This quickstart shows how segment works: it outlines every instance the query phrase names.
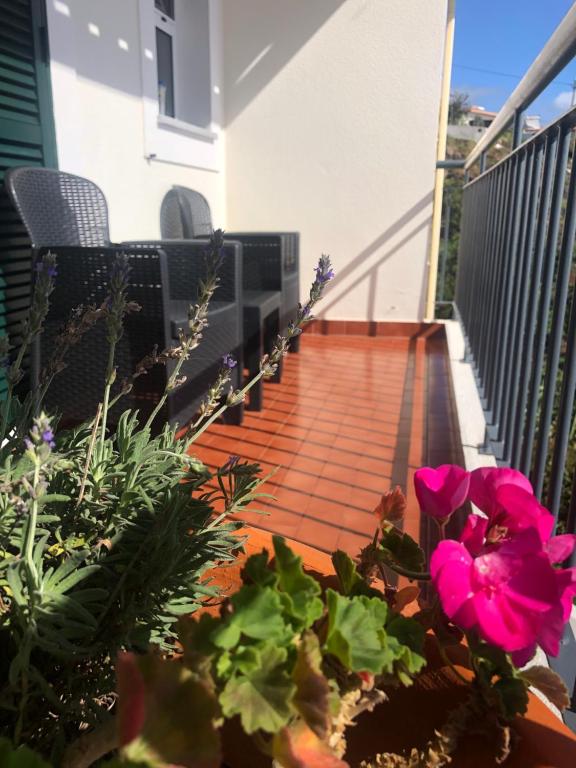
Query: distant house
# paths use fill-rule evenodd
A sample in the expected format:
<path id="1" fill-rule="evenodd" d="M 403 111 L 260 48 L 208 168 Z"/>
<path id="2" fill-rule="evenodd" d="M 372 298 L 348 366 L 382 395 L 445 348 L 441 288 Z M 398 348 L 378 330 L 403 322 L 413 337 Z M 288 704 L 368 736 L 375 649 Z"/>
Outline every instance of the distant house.
<path id="1" fill-rule="evenodd" d="M 463 112 L 455 123 L 448 125 L 448 135 L 453 138 L 467 140 L 476 142 L 485 132 L 495 119 L 497 112 L 488 111 L 483 107 L 473 105 Z"/>

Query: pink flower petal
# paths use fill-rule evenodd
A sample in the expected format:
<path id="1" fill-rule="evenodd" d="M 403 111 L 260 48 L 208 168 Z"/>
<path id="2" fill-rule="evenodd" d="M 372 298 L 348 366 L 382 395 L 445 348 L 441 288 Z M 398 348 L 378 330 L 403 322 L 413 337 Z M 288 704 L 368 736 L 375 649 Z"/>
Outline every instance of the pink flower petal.
<path id="1" fill-rule="evenodd" d="M 512 660 L 515 666 L 519 668 L 524 667 L 533 657 L 536 651 L 537 645 L 533 644 L 512 653 Z"/>
<path id="2" fill-rule="evenodd" d="M 541 505 L 533 495 L 522 487 L 508 484 L 500 486 L 495 493 L 499 510 L 492 517 L 495 524 L 506 527 L 510 532 L 515 533 L 530 528 L 535 528 L 539 533 L 542 541 L 546 541 L 552 533 L 555 523 L 553 515 Z"/>
<path id="3" fill-rule="evenodd" d="M 478 619 L 479 630 L 484 639 L 508 652 L 519 650 L 535 642 L 540 626 L 539 620 L 527 612 L 519 611 L 500 593 L 489 595 L 484 590 L 476 594 L 473 599 L 474 605 Z"/>
<path id="4" fill-rule="evenodd" d="M 576 546 L 576 535 L 572 534 L 562 534 L 552 538 L 547 542 L 546 549 L 550 558 L 550 562 L 554 564 L 562 562 L 569 557 Z"/>
<path id="5" fill-rule="evenodd" d="M 519 487 L 532 494 L 533 490 L 529 480 L 517 470 L 505 468 L 485 467 L 472 471 L 470 475 L 469 498 L 476 506 L 488 515 L 495 513 L 499 507 L 496 498 L 496 490 L 503 485 L 513 485 Z"/>
<path id="6" fill-rule="evenodd" d="M 488 523 L 488 519 L 476 514 L 470 514 L 467 519 L 464 528 L 460 537 L 460 542 L 465 545 L 469 552 L 473 555 L 479 554 L 484 544 Z"/>
<path id="7" fill-rule="evenodd" d="M 416 471 L 414 478 L 414 485 L 421 511 L 435 518 L 444 519 L 448 517 L 465 502 L 468 494 L 469 478 L 469 473 L 459 466 L 447 464 L 435 468 L 425 467 Z"/>

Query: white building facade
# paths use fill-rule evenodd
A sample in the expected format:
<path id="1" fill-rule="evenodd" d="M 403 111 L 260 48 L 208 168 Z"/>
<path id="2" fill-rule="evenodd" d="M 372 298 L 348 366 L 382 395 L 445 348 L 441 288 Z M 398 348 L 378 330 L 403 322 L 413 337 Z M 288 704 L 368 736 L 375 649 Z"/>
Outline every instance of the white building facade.
<path id="1" fill-rule="evenodd" d="M 397 321 L 422 319 L 424 309 L 446 10 L 444 0 L 126 0 L 47 0 L 47 21 L 58 168 L 93 179 L 107 195 L 113 240 L 159 237 L 159 214 L 162 197 L 174 183 L 198 189 L 211 203 L 214 224 L 230 230 L 298 230 L 301 234 L 301 290 L 305 291 L 314 263 L 322 252 L 331 254 L 338 277 L 324 304 L 323 315 L 331 319 Z"/>

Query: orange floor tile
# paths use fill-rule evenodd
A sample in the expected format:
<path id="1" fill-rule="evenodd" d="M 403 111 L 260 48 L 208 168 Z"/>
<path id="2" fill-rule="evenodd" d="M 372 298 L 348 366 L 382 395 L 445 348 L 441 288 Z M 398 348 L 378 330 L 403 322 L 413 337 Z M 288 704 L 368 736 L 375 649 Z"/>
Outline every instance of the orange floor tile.
<path id="1" fill-rule="evenodd" d="M 194 452 L 211 467 L 223 464 L 231 453 L 260 463 L 265 473 L 278 469 L 262 490 L 275 496 L 256 505 L 267 515 L 247 510 L 242 517 L 253 526 L 276 532 L 329 552 L 339 547 L 354 555 L 371 538 L 375 527 L 373 511 L 383 492 L 399 484 L 407 494 L 408 502 L 405 529 L 422 541 L 429 533 L 418 512 L 411 481 L 416 468 L 427 463 L 439 464 L 458 460 L 459 448 L 444 342 L 439 333 L 412 338 L 303 335 L 299 353 L 287 356 L 281 384 L 265 383 L 263 411 L 246 413 L 242 427 L 216 424 L 195 443 Z"/>

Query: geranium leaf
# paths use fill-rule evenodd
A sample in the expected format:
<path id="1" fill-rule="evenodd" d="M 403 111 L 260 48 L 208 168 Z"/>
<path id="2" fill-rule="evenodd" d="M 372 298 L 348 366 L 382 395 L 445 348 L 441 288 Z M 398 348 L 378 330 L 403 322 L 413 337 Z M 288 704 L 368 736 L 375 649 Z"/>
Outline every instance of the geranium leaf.
<path id="1" fill-rule="evenodd" d="M 230 649 L 236 646 L 243 635 L 251 638 L 260 640 L 283 641 L 287 639 L 288 629 L 282 617 L 282 602 L 279 594 L 270 587 L 262 587 L 258 585 L 244 585 L 231 599 L 233 613 L 212 632 L 210 638 L 215 645 L 223 649 Z"/>
<path id="2" fill-rule="evenodd" d="M 386 524 L 383 528 L 380 553 L 384 562 L 392 567 L 397 565 L 404 569 L 414 572 L 423 572 L 425 565 L 425 556 L 423 551 L 412 537 L 390 524 Z"/>
<path id="3" fill-rule="evenodd" d="M 49 764 L 42 759 L 41 757 L 25 746 L 14 748 L 7 739 L 0 739 L 0 765 L 4 768 L 50 768 Z"/>
<path id="4" fill-rule="evenodd" d="M 394 652 L 394 671 L 404 685 L 411 685 L 412 677 L 422 670 L 426 664 L 426 660 L 423 654 L 425 631 L 421 625 L 413 619 L 399 615 L 394 615 L 386 628 L 389 647 Z"/>
<path id="5" fill-rule="evenodd" d="M 284 605 L 299 630 L 310 627 L 323 613 L 323 604 L 319 597 L 321 590 L 319 583 L 312 577 L 304 573 L 302 566 L 302 558 L 294 554 L 286 544 L 282 537 L 274 536 L 273 540 L 275 556 L 275 568 L 278 575 L 278 587 L 283 592 Z"/>
<path id="6" fill-rule="evenodd" d="M 241 572 L 244 583 L 253 584 L 258 584 L 261 586 L 276 586 L 278 579 L 277 574 L 269 568 L 269 558 L 267 550 L 260 552 L 250 556 L 247 560 Z"/>
<path id="7" fill-rule="evenodd" d="M 210 678 L 201 680 L 180 663 L 150 655 L 135 658 L 145 690 L 143 706 L 144 719 L 138 736 L 124 747 L 123 755 L 130 760 L 147 760 L 161 764 L 172 764 L 186 768 L 219 768 L 221 760 L 219 735 L 214 723 L 220 711 Z M 125 689 L 121 675 L 119 679 L 120 697 Z M 142 709 L 139 710 L 137 721 L 142 722 Z M 132 674 L 132 681 L 137 678 Z"/>
<path id="8" fill-rule="evenodd" d="M 521 677 L 547 697 L 549 701 L 562 711 L 570 706 L 570 698 L 568 690 L 561 677 L 548 667 L 540 666 L 533 666 L 521 672 Z"/>
<path id="9" fill-rule="evenodd" d="M 350 768 L 349 764 L 339 759 L 325 742 L 321 741 L 315 733 L 302 722 L 291 728 L 284 728 L 275 735 L 273 743 L 273 755 L 277 762 L 284 768 Z"/>
<path id="10" fill-rule="evenodd" d="M 296 686 L 296 690 L 293 701 L 295 707 L 312 731 L 321 739 L 325 739 L 328 733 L 331 719 L 331 689 L 327 679 L 321 671 L 322 656 L 317 636 L 311 632 L 306 632 L 302 637 L 298 652 L 297 659 L 292 674 L 292 679 Z"/>
<path id="11" fill-rule="evenodd" d="M 338 658 L 347 669 L 358 672 L 366 671 L 378 674 L 390 667 L 393 661 L 393 655 L 387 647 L 384 626 L 387 616 L 387 604 L 380 599 L 361 596 L 351 598 L 343 596 L 330 589 L 326 592 L 329 620 L 325 649 Z"/>
<path id="12" fill-rule="evenodd" d="M 380 594 L 368 585 L 360 575 L 357 570 L 356 565 L 350 556 L 342 550 L 338 550 L 332 554 L 332 562 L 340 583 L 342 593 L 347 596 L 359 595 L 362 594 L 369 596 L 377 596 Z"/>
<path id="13" fill-rule="evenodd" d="M 510 676 L 499 678 L 493 685 L 493 690 L 497 695 L 502 716 L 509 721 L 513 719 L 516 715 L 522 715 L 526 712 L 528 704 L 528 695 L 526 683 L 522 679 Z"/>
<path id="14" fill-rule="evenodd" d="M 295 691 L 295 686 L 285 668 L 287 653 L 286 649 L 272 645 L 265 645 L 259 651 L 259 666 L 246 672 L 237 674 L 228 681 L 220 696 L 220 702 L 225 717 L 239 715 L 245 732 L 251 734 L 259 730 L 275 733 L 287 723 L 293 712 L 290 704 Z"/>
<path id="15" fill-rule="evenodd" d="M 416 600 L 420 593 L 420 589 L 414 585 L 409 585 L 397 591 L 394 596 L 393 601 L 393 610 L 400 614 L 405 607 Z"/>

